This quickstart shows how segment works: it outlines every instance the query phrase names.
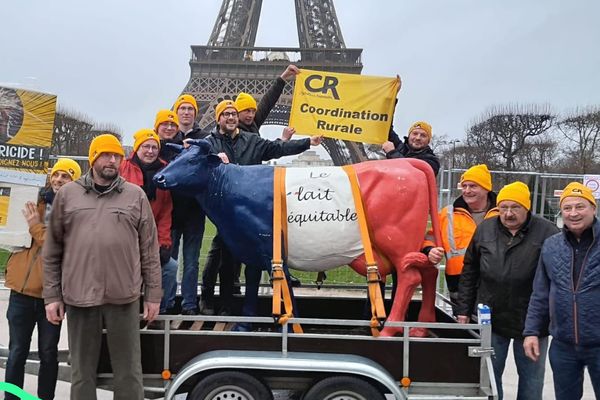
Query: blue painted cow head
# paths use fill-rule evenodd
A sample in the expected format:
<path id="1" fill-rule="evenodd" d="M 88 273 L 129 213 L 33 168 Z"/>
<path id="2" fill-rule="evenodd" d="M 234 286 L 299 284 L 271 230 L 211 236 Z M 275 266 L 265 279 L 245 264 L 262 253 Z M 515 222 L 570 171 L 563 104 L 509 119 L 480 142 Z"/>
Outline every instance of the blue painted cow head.
<path id="1" fill-rule="evenodd" d="M 221 164 L 221 159 L 216 155 L 211 153 L 211 147 L 208 141 L 204 140 L 191 140 L 187 142 L 191 145 L 184 149 L 183 146 L 171 145 L 169 146 L 179 148 L 180 154 L 158 173 L 154 176 L 154 181 L 160 188 L 170 190 L 183 191 L 192 194 L 196 194 L 206 189 L 207 184 L 210 171 Z"/>

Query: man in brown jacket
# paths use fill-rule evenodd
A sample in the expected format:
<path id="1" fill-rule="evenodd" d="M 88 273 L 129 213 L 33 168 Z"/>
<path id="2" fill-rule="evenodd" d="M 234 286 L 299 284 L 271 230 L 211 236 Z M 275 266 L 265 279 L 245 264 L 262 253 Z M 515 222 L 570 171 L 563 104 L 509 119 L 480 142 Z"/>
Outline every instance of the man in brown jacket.
<path id="1" fill-rule="evenodd" d="M 37 395 L 41 400 L 50 400 L 54 398 L 58 369 L 58 348 L 61 326 L 47 322 L 42 295 L 42 264 L 41 249 L 45 239 L 46 227 L 46 220 L 50 215 L 55 195 L 61 187 L 81 176 L 81 169 L 73 159 L 61 158 L 55 164 L 50 172 L 49 184 L 40 191 L 37 205 L 32 202 L 26 202 L 23 214 L 28 224 L 32 242 L 30 247 L 12 254 L 7 264 L 5 286 L 11 289 L 7 312 L 9 331 L 9 351 L 6 367 L 5 381 L 23 389 L 25 364 L 28 357 L 34 329 L 37 325 L 39 364 Z M 19 399 L 15 394 L 6 393 L 5 400 Z"/>
<path id="2" fill-rule="evenodd" d="M 139 329 L 139 296 L 144 285 L 144 318 L 151 322 L 157 315 L 161 298 L 161 273 L 157 232 L 149 202 L 139 186 L 127 182 L 117 173 L 125 152 L 115 136 L 105 134 L 97 137 L 92 141 L 89 151 L 90 170 L 80 179 L 63 187 L 56 197 L 43 249 L 44 281 L 43 293 L 48 321 L 57 324 L 64 318 L 65 308 L 69 319 L 68 330 L 72 369 L 71 399 L 96 399 L 96 376 L 103 326 L 107 331 L 107 341 L 114 378 L 114 399 L 143 399 L 143 392 Z"/>

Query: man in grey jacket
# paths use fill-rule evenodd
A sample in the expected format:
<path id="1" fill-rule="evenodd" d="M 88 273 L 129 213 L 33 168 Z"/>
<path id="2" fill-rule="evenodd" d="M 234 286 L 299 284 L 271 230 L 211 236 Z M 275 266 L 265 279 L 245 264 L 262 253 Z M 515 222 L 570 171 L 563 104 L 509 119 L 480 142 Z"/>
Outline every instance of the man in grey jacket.
<path id="1" fill-rule="evenodd" d="M 81 178 L 64 186 L 55 198 L 43 251 L 44 284 L 43 291 L 47 319 L 54 324 L 60 323 L 66 312 L 69 316 L 68 331 L 72 370 L 71 399 L 96 399 L 96 377 L 103 327 L 107 330 L 107 341 L 114 377 L 114 399 L 143 399 L 143 392 L 139 329 L 139 296 L 144 286 L 144 318 L 151 322 L 157 315 L 162 294 L 161 285 L 161 271 L 156 227 L 149 203 L 142 189 L 125 181 L 117 172 L 125 152 L 115 136 L 105 134 L 97 137 L 92 141 L 89 151 L 90 170 Z"/>

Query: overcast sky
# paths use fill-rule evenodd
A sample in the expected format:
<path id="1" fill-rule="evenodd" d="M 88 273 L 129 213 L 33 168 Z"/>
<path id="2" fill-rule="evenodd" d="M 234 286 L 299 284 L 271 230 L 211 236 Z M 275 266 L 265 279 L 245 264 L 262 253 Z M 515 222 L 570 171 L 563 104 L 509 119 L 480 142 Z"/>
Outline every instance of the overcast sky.
<path id="1" fill-rule="evenodd" d="M 397 131 L 401 133 L 415 120 L 423 119 L 432 123 L 434 134 L 460 138 L 471 121 L 492 105 L 511 103 L 550 103 L 556 112 L 566 112 L 576 107 L 600 103 L 600 0 L 504 0 L 500 1 L 462 0 L 384 0 L 378 1 L 336 0 L 335 6 L 347 48 L 363 48 L 363 74 L 385 76 L 401 75 L 403 83 L 395 116 Z M 152 126 L 156 110 L 170 107 L 189 79 L 190 44 L 206 45 L 221 4 L 221 0 L 111 0 L 95 1 L 65 0 L 43 1 L 3 1 L 0 28 L 0 85 L 56 93 L 60 106 L 83 113 L 99 123 L 114 123 L 122 129 L 126 144 L 132 142 L 131 136 L 138 129 Z M 298 46 L 293 0 L 264 0 L 256 46 Z"/>

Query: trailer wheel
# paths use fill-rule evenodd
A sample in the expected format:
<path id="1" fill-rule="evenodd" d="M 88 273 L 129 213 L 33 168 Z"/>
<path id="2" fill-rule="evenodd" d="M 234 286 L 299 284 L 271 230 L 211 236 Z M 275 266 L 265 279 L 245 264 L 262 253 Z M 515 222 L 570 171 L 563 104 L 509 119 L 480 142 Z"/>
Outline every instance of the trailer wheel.
<path id="1" fill-rule="evenodd" d="M 250 374 L 233 371 L 224 371 L 211 374 L 205 377 L 198 382 L 189 396 L 187 400 L 219 400 L 224 399 L 247 400 L 272 400 L 272 393 L 268 387 Z"/>
<path id="2" fill-rule="evenodd" d="M 333 376 L 335 377 L 326 378 L 320 381 L 305 393 L 303 400 L 385 400 L 384 395 L 375 387 L 369 383 L 361 379 L 350 376 Z"/>

